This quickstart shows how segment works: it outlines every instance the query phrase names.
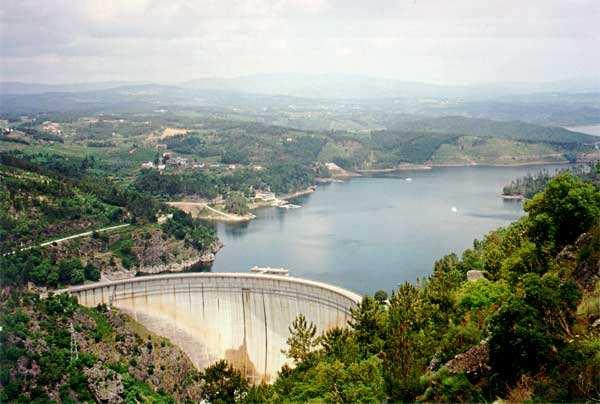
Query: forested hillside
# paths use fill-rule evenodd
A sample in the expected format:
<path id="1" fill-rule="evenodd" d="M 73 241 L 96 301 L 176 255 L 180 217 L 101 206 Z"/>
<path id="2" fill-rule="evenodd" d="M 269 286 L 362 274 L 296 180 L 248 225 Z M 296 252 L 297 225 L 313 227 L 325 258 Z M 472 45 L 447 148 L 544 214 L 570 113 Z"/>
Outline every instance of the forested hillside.
<path id="1" fill-rule="evenodd" d="M 542 142 L 562 144 L 573 144 L 598 141 L 593 136 L 571 131 L 560 127 L 547 127 L 535 125 L 517 121 L 510 121 L 506 122 L 483 119 L 469 118 L 457 116 L 447 116 L 443 117 L 409 121 L 403 120 L 393 126 L 396 130 L 430 131 L 428 132 L 457 133 L 468 135 L 502 138 L 533 142 Z"/>
<path id="2" fill-rule="evenodd" d="M 366 297 L 353 314 L 349 330 L 333 329 L 320 336 L 302 317 L 292 325 L 288 355 L 294 360 L 295 368 L 284 368 L 272 386 L 259 386 L 250 390 L 248 397 L 274 402 L 303 402 L 313 400 L 331 402 L 431 401 L 452 402 L 492 401 L 500 397 L 510 401 L 540 400 L 545 401 L 596 400 L 600 398 L 600 226 L 600 190 L 592 184 L 565 173 L 554 179 L 526 205 L 527 216 L 506 228 L 492 232 L 459 257 L 453 253 L 435 263 L 433 274 L 416 285 L 405 283 L 388 296 L 382 291 Z"/>
<path id="3" fill-rule="evenodd" d="M 35 296 L 23 294 L 18 282 L 4 289 L 0 359 L 3 369 L 0 394 L 3 400 L 48 398 L 105 400 L 117 396 L 127 400 L 203 399 L 248 402 L 304 402 L 313 400 L 330 402 L 433 401 L 455 402 L 492 401 L 499 397 L 512 401 L 534 400 L 551 401 L 600 399 L 600 329 L 600 191 L 596 185 L 565 172 L 554 179 L 525 205 L 526 216 L 504 229 L 493 231 L 459 256 L 452 253 L 436 262 L 432 275 L 415 284 L 404 283 L 389 296 L 383 291 L 367 297 L 353 311 L 349 329 L 334 329 L 317 336 L 314 327 L 300 316 L 291 326 L 287 353 L 296 366 L 283 368 L 274 384 L 249 387 L 239 373 L 221 362 L 201 373 L 192 370 L 176 348 L 160 338 L 152 336 L 118 312 L 83 308 L 64 296 L 40 300 Z M 79 352 L 75 359 L 69 352 L 71 334 L 77 341 Z M 27 261 L 13 261 L 16 271 L 30 267 Z M 164 230 L 176 235 L 181 227 L 169 225 Z M 182 227 L 191 222 L 177 218 Z"/>
<path id="4" fill-rule="evenodd" d="M 52 288 L 100 280 L 100 276 L 134 276 L 138 273 L 183 270 L 197 262 L 206 254 L 214 254 L 220 247 L 214 230 L 176 209 L 164 206 L 153 194 L 151 189 L 139 190 L 107 175 L 107 168 L 91 159 L 64 158 L 59 155 L 41 155 L 1 154 L 0 170 L 0 277 L 3 285 L 22 286 L 30 282 L 38 288 Z M 87 237 L 54 243 L 55 239 L 87 232 Z M 98 232 L 105 226 L 123 225 L 118 231 Z M 159 217 L 163 219 L 161 224 L 156 223 Z"/>
<path id="5" fill-rule="evenodd" d="M 544 126 L 514 120 L 500 121 L 463 116 L 427 116 L 402 112 L 407 107 L 401 99 L 398 106 L 391 108 L 389 99 L 375 102 L 326 102 L 316 105 L 301 99 L 274 97 L 268 105 L 254 104 L 249 96 L 244 106 L 211 104 L 211 97 L 206 99 L 207 105 L 167 107 L 169 102 L 190 96 L 188 92 L 168 87 L 140 86 L 136 92 L 134 87 L 84 93 L 84 99 L 90 98 L 90 106 L 83 103 L 74 109 L 45 109 L 30 116 L 4 114 L 2 125 L 10 130 L 0 134 L 0 145 L 10 150 L 37 151 L 41 148 L 69 155 L 89 154 L 101 161 L 107 159 L 123 174 L 130 174 L 144 162 L 154 161 L 165 152 L 207 164 L 262 165 L 291 162 L 301 164 L 309 168 L 319 163 L 333 162 L 349 170 L 370 169 L 388 169 L 407 163 L 443 165 L 472 164 L 508 165 L 546 162 L 587 161 L 599 152 L 593 146 L 599 140 L 593 136 L 558 127 Z M 134 110 L 123 108 L 111 111 L 94 104 L 95 96 L 109 104 L 123 96 Z M 162 93 L 169 94 L 160 110 L 152 106 L 152 99 Z M 39 95 L 41 100 L 54 95 Z M 77 97 L 75 92 L 67 97 Z"/>
<path id="6" fill-rule="evenodd" d="M 544 169 L 536 174 L 526 176 L 526 177 L 516 179 L 502 189 L 502 194 L 508 196 L 516 196 L 526 198 L 531 198 L 536 194 L 543 190 L 556 173 L 550 173 Z M 568 172 L 575 176 L 586 180 L 600 187 L 600 161 L 593 164 L 582 165 L 568 168 L 560 171 L 563 172 Z"/>

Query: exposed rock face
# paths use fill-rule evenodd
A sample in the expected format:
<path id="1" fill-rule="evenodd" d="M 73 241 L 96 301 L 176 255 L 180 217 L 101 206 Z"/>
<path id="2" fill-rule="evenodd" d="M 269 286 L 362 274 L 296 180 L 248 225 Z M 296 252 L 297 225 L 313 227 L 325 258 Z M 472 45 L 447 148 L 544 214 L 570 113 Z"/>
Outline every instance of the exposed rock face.
<path id="1" fill-rule="evenodd" d="M 467 271 L 467 280 L 470 281 L 474 281 L 480 279 L 485 279 L 484 273 L 482 271 L 476 270 L 471 270 Z"/>
<path id="2" fill-rule="evenodd" d="M 101 237 L 92 237 L 79 239 L 49 247 L 47 253 L 56 261 L 69 257 L 78 256 L 85 264 L 90 263 L 101 270 L 103 279 L 113 280 L 130 278 L 139 273 L 146 274 L 155 274 L 169 272 L 181 272 L 189 269 L 199 264 L 211 264 L 215 259 L 215 255 L 223 246 L 222 241 L 216 240 L 206 251 L 198 251 L 184 241 L 166 236 L 159 228 L 140 231 L 133 231 L 129 234 L 112 234 Z M 132 266 L 125 267 L 123 261 L 114 250 L 123 237 L 131 237 L 131 244 L 130 255 L 134 258 Z"/>
<path id="3" fill-rule="evenodd" d="M 212 253 L 206 253 L 202 255 L 199 260 L 200 262 L 205 264 L 213 262 L 215 259 L 215 255 Z"/>
<path id="4" fill-rule="evenodd" d="M 201 261 L 202 255 L 198 254 L 188 259 L 180 261 L 181 260 L 165 263 L 148 266 L 142 266 L 136 267 L 137 273 L 146 274 L 156 274 L 168 272 L 181 272 L 189 269 Z"/>
<path id="5" fill-rule="evenodd" d="M 202 254 L 199 260 L 200 263 L 207 264 L 211 263 L 216 259 L 215 254 L 223 247 L 223 243 L 219 240 L 216 240 L 210 247 L 210 252 L 206 252 Z"/>
<path id="6" fill-rule="evenodd" d="M 600 278 L 600 229 L 596 228 L 588 232 L 581 235 L 573 245 L 566 246 L 558 255 L 557 259 L 568 266 L 574 268 L 573 276 L 582 288 L 591 289 Z"/>
<path id="7" fill-rule="evenodd" d="M 476 346 L 461 354 L 456 355 L 455 357 L 446 363 L 445 367 L 453 374 L 463 373 L 471 379 L 477 379 L 489 372 L 491 368 L 489 364 L 489 347 L 487 342 L 482 342 L 480 345 Z"/>
<path id="8" fill-rule="evenodd" d="M 88 379 L 88 387 L 93 394 L 97 401 L 102 402 L 115 403 L 119 403 L 124 400 L 120 397 L 124 391 L 124 387 L 122 381 L 122 376 L 111 369 L 103 368 L 100 363 L 96 363 L 93 367 L 85 369 L 84 372 Z"/>
<path id="9" fill-rule="evenodd" d="M 181 241 L 179 246 L 174 243 L 163 242 L 160 238 L 154 242 L 157 242 L 148 244 L 146 248 L 140 251 L 138 255 L 140 263 L 136 268 L 139 273 L 150 274 L 156 274 L 166 272 L 181 272 L 191 268 L 199 263 L 206 264 L 212 263 L 215 259 L 215 255 L 223 245 L 219 240 L 215 241 L 210 247 L 208 251 L 202 253 L 190 247 L 184 245 Z"/>
<path id="10" fill-rule="evenodd" d="M 332 162 L 327 162 L 329 163 L 325 163 L 325 165 L 330 172 L 332 177 L 335 178 L 348 178 L 353 177 L 360 176 L 359 174 L 347 171 L 336 164 Z"/>

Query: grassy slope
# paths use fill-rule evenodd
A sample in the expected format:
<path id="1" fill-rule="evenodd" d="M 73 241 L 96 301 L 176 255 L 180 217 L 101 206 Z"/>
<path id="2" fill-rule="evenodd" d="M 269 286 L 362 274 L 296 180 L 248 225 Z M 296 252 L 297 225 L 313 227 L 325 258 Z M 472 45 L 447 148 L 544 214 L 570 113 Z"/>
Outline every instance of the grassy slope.
<path id="1" fill-rule="evenodd" d="M 547 143 L 526 143 L 508 139 L 490 138 L 480 138 L 472 136 L 465 136 L 460 138 L 454 143 L 442 144 L 434 153 L 431 159 L 432 163 L 445 164 L 443 163 L 470 164 L 474 163 L 481 164 L 516 164 L 543 161 L 566 161 L 560 149 Z"/>

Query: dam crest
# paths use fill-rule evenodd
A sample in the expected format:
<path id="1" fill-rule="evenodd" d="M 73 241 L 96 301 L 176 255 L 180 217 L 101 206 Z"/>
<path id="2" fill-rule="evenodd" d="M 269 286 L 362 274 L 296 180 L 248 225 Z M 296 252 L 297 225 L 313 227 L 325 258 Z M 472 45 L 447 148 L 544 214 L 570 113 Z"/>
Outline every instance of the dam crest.
<path id="1" fill-rule="evenodd" d="M 290 362 L 281 351 L 287 348 L 286 341 L 289 335 L 289 326 L 298 315 L 303 314 L 308 321 L 316 325 L 318 333 L 337 326 L 345 327 L 351 316 L 350 310 L 360 302 L 361 296 L 347 290 L 332 285 L 300 278 L 272 275 L 244 273 L 183 273 L 140 277 L 123 280 L 97 283 L 69 288 L 67 292 L 77 297 L 80 304 L 90 307 L 106 304 L 124 311 L 153 332 L 168 338 L 180 347 L 200 370 L 220 359 L 227 359 L 253 382 L 272 381 L 283 365 Z"/>

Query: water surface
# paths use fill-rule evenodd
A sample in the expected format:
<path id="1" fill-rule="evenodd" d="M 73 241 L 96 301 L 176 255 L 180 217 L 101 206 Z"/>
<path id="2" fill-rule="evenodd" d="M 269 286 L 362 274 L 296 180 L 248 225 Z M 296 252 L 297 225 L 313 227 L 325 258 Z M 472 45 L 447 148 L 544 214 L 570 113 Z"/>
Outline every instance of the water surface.
<path id="1" fill-rule="evenodd" d="M 312 194 L 293 201 L 303 207 L 298 209 L 265 208 L 256 211 L 257 219 L 245 224 L 217 224 L 217 231 L 225 246 L 217 255 L 212 271 L 246 271 L 254 265 L 289 268 L 291 275 L 329 282 L 362 293 L 372 293 L 380 289 L 390 290 L 403 281 L 413 282 L 418 278 L 430 274 L 434 261 L 451 252 L 460 253 L 489 231 L 518 219 L 523 214 L 520 202 L 502 200 L 498 195 L 503 185 L 530 172 L 534 173 L 542 169 L 552 171 L 561 166 L 494 167 L 456 167 L 401 173 L 402 177 L 368 178 L 357 178 L 352 181 L 321 186 Z"/>
<path id="2" fill-rule="evenodd" d="M 600 124 L 596 124 L 592 125 L 583 125 L 579 126 L 567 127 L 566 129 L 591 135 L 600 136 Z"/>

